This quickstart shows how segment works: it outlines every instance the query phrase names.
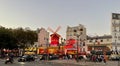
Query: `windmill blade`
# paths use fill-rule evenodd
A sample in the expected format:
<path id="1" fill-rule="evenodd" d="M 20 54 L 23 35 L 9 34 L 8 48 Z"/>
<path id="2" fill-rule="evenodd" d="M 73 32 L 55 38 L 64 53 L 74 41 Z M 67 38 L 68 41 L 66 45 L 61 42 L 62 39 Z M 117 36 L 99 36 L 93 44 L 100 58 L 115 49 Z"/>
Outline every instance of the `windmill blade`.
<path id="1" fill-rule="evenodd" d="M 61 27 L 60 25 L 59 28 L 58 26 L 56 30 L 55 33 L 59 31 Z"/>
<path id="2" fill-rule="evenodd" d="M 55 33 L 49 26 L 47 30 L 52 31 L 50 32 Z"/>

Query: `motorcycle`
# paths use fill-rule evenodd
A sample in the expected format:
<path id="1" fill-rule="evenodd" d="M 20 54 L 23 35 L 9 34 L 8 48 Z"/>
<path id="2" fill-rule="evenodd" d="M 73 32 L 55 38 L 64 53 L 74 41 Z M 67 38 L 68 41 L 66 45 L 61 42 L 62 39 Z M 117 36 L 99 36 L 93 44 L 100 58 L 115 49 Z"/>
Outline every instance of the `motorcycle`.
<path id="1" fill-rule="evenodd" d="M 13 63 L 13 58 L 6 58 L 5 64 L 9 63 Z"/>

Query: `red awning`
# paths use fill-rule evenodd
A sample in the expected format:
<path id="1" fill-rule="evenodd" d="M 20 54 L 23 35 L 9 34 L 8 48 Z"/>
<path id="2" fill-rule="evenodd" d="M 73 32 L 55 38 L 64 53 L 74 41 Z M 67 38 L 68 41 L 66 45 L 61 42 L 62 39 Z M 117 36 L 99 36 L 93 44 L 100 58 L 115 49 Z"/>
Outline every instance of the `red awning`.
<path id="1" fill-rule="evenodd" d="M 73 45 L 66 45 L 64 48 L 66 49 L 71 48 L 73 48 Z"/>
<path id="2" fill-rule="evenodd" d="M 77 50 L 77 48 L 67 48 L 67 50 Z"/>

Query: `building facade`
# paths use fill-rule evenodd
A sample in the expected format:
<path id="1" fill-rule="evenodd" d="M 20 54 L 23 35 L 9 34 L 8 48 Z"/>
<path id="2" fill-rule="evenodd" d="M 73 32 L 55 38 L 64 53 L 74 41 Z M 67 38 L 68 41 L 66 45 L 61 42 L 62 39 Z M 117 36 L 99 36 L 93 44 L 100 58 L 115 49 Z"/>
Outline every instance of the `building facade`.
<path id="1" fill-rule="evenodd" d="M 112 49 L 112 36 L 110 35 L 105 35 L 103 36 L 97 36 L 91 37 L 87 37 L 87 41 L 86 42 L 88 49 L 87 51 L 89 52 L 93 50 L 98 51 L 111 51 Z"/>
<path id="2" fill-rule="evenodd" d="M 87 51 L 87 45 L 85 44 L 86 38 L 86 29 L 83 25 L 79 24 L 80 25 L 72 27 L 68 26 L 67 28 L 66 35 L 66 41 L 70 39 L 75 39 L 76 41 L 76 45 L 78 41 L 78 45 L 80 49 L 80 51 Z"/>
<path id="3" fill-rule="evenodd" d="M 120 51 L 120 14 L 116 13 L 112 13 L 111 27 L 111 31 L 112 39 L 112 50 L 115 51 Z"/>
<path id="4" fill-rule="evenodd" d="M 49 45 L 49 32 L 48 32 L 43 28 L 41 28 L 38 33 L 38 46 L 41 47 L 45 47 Z"/>

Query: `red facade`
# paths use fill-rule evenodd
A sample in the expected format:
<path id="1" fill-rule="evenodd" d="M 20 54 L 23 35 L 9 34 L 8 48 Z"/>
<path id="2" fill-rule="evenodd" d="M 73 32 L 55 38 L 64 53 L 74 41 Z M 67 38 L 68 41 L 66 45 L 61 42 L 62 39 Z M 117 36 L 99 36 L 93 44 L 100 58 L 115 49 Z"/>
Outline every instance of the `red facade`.
<path id="1" fill-rule="evenodd" d="M 68 40 L 67 41 L 67 45 L 64 47 L 67 48 L 65 49 L 74 48 L 74 43 L 75 45 L 76 41 L 75 39 L 70 39 Z"/>
<path id="2" fill-rule="evenodd" d="M 58 46 L 59 42 L 59 37 L 61 36 L 56 33 L 55 33 L 51 35 L 51 44 L 50 42 L 51 46 Z"/>
<path id="3" fill-rule="evenodd" d="M 68 40 L 67 41 L 67 45 L 72 45 L 76 43 L 76 40 L 74 39 L 70 39 Z"/>

